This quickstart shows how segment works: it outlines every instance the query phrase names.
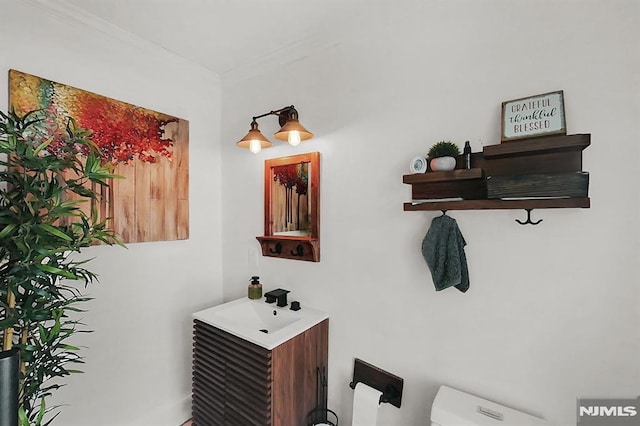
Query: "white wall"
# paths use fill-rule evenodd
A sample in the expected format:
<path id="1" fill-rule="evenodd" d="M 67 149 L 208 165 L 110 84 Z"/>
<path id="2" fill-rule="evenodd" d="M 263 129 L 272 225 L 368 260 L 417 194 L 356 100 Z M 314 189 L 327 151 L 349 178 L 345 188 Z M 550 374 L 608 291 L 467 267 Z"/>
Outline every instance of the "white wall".
<path id="1" fill-rule="evenodd" d="M 86 345 L 84 375 L 73 375 L 54 402 L 67 404 L 55 424 L 67 426 L 110 426 L 131 425 L 176 426 L 190 417 L 191 325 L 190 313 L 220 302 L 222 298 L 221 266 L 220 103 L 221 92 L 219 76 L 105 24 L 88 18 L 70 8 L 58 10 L 54 5 L 31 1 L 3 0 L 1 5 L 3 20 L 0 30 L 0 74 L 6 77 L 9 67 L 190 120 L 190 239 L 183 241 L 131 244 L 125 249 L 114 247 L 97 247 L 86 250 L 86 255 L 96 257 L 89 267 L 100 275 L 100 284 L 88 288 L 89 295 L 95 298 L 83 318 L 94 333 L 77 337 L 76 344 Z M 7 83 L 0 85 L 0 104 L 5 111 Z"/>
<path id="2" fill-rule="evenodd" d="M 243 70 L 258 76 L 223 80 L 222 178 L 224 295 L 227 300 L 245 295 L 250 275 L 258 271 L 267 290 L 278 287 L 292 290 L 292 298 L 330 312 L 329 405 L 339 413 L 340 424 L 350 424 L 352 393 L 348 386 L 356 356 L 405 378 L 402 408 L 382 407 L 378 426 L 413 426 L 428 424 L 431 403 L 439 385 L 446 384 L 540 416 L 559 425 L 574 425 L 577 397 L 634 397 L 640 394 L 639 341 L 640 314 L 637 270 L 639 249 L 637 167 L 639 155 L 636 124 L 640 115 L 639 6 L 634 0 L 618 1 L 379 1 L 369 3 L 353 20 L 352 31 L 278 70 Z M 440 139 L 470 140 L 474 151 L 499 142 L 500 101 L 564 89 L 568 133 L 592 133 L 592 145 L 584 153 L 584 169 L 591 172 L 591 209 L 533 210 L 533 217 L 545 219 L 538 227 L 516 225 L 525 211 L 451 211 L 466 239 L 472 288 L 464 295 L 453 288 L 436 294 L 419 246 L 436 212 L 402 212 L 402 203 L 410 198 L 410 187 L 401 183 L 410 159 Z M 312 151 L 321 151 L 321 262 L 317 264 L 261 257 L 256 271 L 247 259 L 259 248 L 254 236 L 262 235 L 263 167 L 264 159 Z M 317 136 L 297 149 L 282 145 L 254 155 L 233 145 L 247 132 L 251 116 L 293 103 L 298 107 L 302 123 Z M 266 118 L 259 121 L 265 136 L 277 130 L 275 118 Z"/>

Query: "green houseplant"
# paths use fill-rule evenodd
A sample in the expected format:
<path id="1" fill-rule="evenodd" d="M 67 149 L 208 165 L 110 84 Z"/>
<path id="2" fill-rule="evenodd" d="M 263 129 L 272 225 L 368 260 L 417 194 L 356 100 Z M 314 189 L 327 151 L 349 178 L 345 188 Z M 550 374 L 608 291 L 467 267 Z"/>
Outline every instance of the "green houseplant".
<path id="1" fill-rule="evenodd" d="M 442 140 L 432 145 L 428 152 L 428 157 L 430 160 L 429 164 L 432 171 L 444 171 L 453 170 L 456 165 L 456 157 L 460 155 L 460 149 L 456 144 L 450 141 L 446 141 Z"/>
<path id="2" fill-rule="evenodd" d="M 83 362 L 78 349 L 69 340 L 77 333 L 86 331 L 73 314 L 82 311 L 81 304 L 89 299 L 84 297 L 74 282 L 86 284 L 96 281 L 96 275 L 85 267 L 88 260 L 79 260 L 75 257 L 83 248 L 96 244 L 120 244 L 107 225 L 106 219 L 98 218 L 96 209 L 101 187 L 108 187 L 109 180 L 114 177 L 108 164 L 103 164 L 98 147 L 89 139 L 90 131 L 76 127 L 70 119 L 64 132 L 53 136 L 44 125 L 43 112 L 33 111 L 23 116 L 0 112 L 0 323 L 2 351 L 18 348 L 20 356 L 18 403 L 20 425 L 48 425 L 57 416 L 56 407 L 47 407 L 45 401 L 61 385 L 61 379 L 76 371 L 72 367 Z"/>

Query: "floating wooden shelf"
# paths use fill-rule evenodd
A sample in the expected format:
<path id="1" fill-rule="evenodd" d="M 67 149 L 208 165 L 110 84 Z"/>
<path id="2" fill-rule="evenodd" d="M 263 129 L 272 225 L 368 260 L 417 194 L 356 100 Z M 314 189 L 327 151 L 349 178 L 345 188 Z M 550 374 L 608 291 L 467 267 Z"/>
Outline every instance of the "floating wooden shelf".
<path id="1" fill-rule="evenodd" d="M 590 208 L 590 201 L 588 197 L 573 198 L 563 197 L 555 197 L 558 188 L 551 189 L 542 197 L 514 199 L 487 199 L 487 178 L 491 176 L 519 176 L 514 181 L 526 179 L 525 175 L 539 174 L 544 176 L 559 173 L 582 172 L 582 151 L 590 145 L 590 134 L 578 134 L 535 138 L 524 140 L 512 141 L 484 147 L 483 152 L 471 154 L 471 169 L 458 169 L 448 172 L 432 172 L 404 175 L 402 182 L 411 185 L 413 202 L 404 203 L 404 211 L 474 210 L 497 209 L 523 209 L 527 210 L 553 208 Z M 458 157 L 457 165 L 463 164 L 462 157 Z M 456 200 L 442 200 L 452 198 Z"/>
<path id="2" fill-rule="evenodd" d="M 320 262 L 320 244 L 318 239 L 310 238 L 273 235 L 271 236 L 262 236 L 256 237 L 261 246 L 263 256 L 276 257 L 297 260 L 316 262 Z"/>
<path id="3" fill-rule="evenodd" d="M 483 170 L 479 168 L 475 168 L 471 169 L 459 169 L 451 171 L 439 172 L 418 173 L 403 176 L 403 183 L 410 184 L 427 183 L 462 180 L 481 179 L 484 177 Z"/>
<path id="4" fill-rule="evenodd" d="M 500 144 L 485 146 L 483 149 L 483 156 L 487 159 L 528 155 L 533 155 L 545 153 L 556 153 L 570 151 L 575 151 L 580 152 L 590 145 L 590 134 L 576 134 L 574 135 L 567 135 L 544 137 L 540 138 L 506 142 Z"/>
<path id="5" fill-rule="evenodd" d="M 461 169 L 445 172 L 430 172 L 419 174 L 403 175 L 403 182 L 412 185 L 412 199 L 416 200 L 438 198 L 446 198 L 461 197 L 465 199 L 482 199 L 487 197 L 486 184 L 483 170 L 479 168 Z"/>
<path id="6" fill-rule="evenodd" d="M 526 209 L 559 208 L 590 208 L 590 198 L 559 198 L 557 199 L 514 200 L 472 200 L 450 201 L 425 202 L 420 204 L 404 203 L 404 211 L 430 211 L 453 210 L 477 210 L 500 209 Z"/>

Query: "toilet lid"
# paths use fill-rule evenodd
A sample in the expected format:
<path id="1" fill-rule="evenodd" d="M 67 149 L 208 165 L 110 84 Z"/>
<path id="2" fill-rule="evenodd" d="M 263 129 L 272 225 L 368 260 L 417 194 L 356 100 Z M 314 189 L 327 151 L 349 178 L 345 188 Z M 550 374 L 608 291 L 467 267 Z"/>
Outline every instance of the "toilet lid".
<path id="1" fill-rule="evenodd" d="M 431 416 L 431 422 L 444 426 L 456 425 L 479 426 L 514 426 L 550 426 L 550 424 L 541 419 L 496 403 L 443 385 L 439 390 L 432 405 Z"/>

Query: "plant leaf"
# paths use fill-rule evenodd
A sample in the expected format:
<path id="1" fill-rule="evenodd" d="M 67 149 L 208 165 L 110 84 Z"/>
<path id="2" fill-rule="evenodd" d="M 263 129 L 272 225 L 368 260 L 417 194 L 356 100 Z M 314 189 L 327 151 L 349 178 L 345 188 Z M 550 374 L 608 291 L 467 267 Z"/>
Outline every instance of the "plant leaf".
<path id="1" fill-rule="evenodd" d="M 73 239 L 69 236 L 58 229 L 48 224 L 42 224 L 39 226 L 49 233 L 63 239 L 67 241 L 72 241 Z"/>

